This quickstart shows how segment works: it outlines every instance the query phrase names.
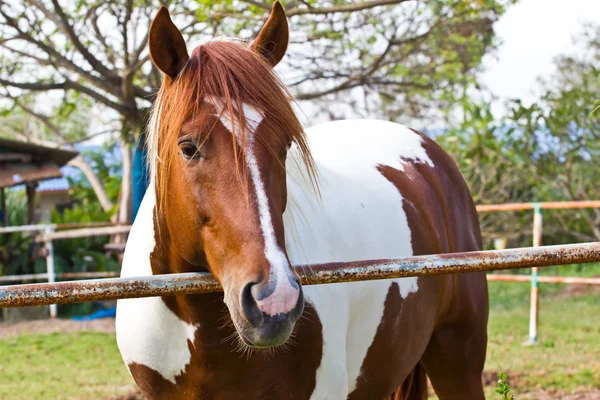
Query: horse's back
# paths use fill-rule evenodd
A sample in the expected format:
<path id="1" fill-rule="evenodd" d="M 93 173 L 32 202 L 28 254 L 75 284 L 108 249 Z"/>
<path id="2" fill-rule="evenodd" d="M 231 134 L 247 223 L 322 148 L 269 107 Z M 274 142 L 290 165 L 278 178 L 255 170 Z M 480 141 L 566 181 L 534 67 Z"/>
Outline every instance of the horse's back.
<path id="1" fill-rule="evenodd" d="M 301 177 L 293 157 L 288 163 L 288 208 L 285 215 L 286 243 L 289 256 L 294 264 L 304 264 L 404 257 L 415 255 L 475 250 L 480 248 L 480 238 L 476 212 L 464 179 L 449 156 L 429 138 L 399 124 L 374 120 L 348 120 L 321 124 L 307 130 L 311 151 L 317 166 L 320 196 L 316 196 Z M 343 398 L 345 390 L 356 398 L 390 391 L 398 379 L 402 380 L 419 360 L 437 323 L 437 317 L 446 306 L 443 301 L 453 302 L 448 293 L 457 283 L 450 278 L 432 277 L 360 282 L 334 285 L 304 286 L 307 299 L 315 307 L 323 325 L 323 357 L 313 398 Z"/>

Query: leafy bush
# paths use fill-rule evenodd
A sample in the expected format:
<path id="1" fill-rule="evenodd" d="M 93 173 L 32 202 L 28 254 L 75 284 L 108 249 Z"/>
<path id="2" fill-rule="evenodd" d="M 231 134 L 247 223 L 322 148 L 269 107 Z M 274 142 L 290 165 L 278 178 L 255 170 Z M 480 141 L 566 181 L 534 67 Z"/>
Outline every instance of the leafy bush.
<path id="1" fill-rule="evenodd" d="M 27 274 L 36 272 L 39 263 L 36 263 L 33 258 L 36 249 L 41 247 L 33 243 L 32 238 L 32 233 L 11 233 L 9 234 L 0 234 L 0 275 L 8 275 Z M 26 224 L 27 208 L 27 202 L 24 190 L 6 190 L 7 221 L 9 226 L 22 225 Z M 41 271 L 45 272 L 45 268 Z"/>
<path id="2" fill-rule="evenodd" d="M 120 264 L 116 258 L 105 254 L 104 247 L 109 241 L 109 236 L 93 237 L 61 240 L 53 241 L 54 251 L 55 272 L 120 271 Z M 46 272 L 46 261 L 37 250 L 43 246 L 34 243 L 32 233 L 17 233 L 8 235 L 0 235 L 0 275 L 15 275 Z M 56 224 L 99 222 L 110 222 L 114 209 L 107 212 L 103 210 L 85 177 L 81 174 L 74 177 L 66 177 L 70 181 L 72 206 L 60 211 L 54 210 L 51 217 L 51 223 Z M 108 164 L 104 156 L 111 149 L 107 147 L 95 152 L 85 152 L 84 155 L 89 161 L 112 200 L 116 203 L 121 181 L 120 167 L 118 163 Z M 7 201 L 8 225 L 13 226 L 24 225 L 26 221 L 27 201 L 23 191 L 8 191 Z M 88 314 L 95 306 L 91 303 L 60 306 L 60 315 Z"/>

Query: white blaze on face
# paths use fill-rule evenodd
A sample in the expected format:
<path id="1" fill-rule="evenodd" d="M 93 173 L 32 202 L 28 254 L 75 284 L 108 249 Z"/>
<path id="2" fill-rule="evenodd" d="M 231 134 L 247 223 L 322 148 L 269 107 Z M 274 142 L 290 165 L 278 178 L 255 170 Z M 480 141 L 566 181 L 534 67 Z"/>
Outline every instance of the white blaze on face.
<path id="1" fill-rule="evenodd" d="M 271 267 L 269 281 L 267 287 L 275 285 L 274 289 L 268 297 L 257 301 L 259 309 L 270 315 L 289 312 L 296 306 L 300 291 L 292 286 L 289 279 L 292 274 L 286 257 L 277 243 L 271 217 L 268 199 L 254 150 L 254 134 L 264 118 L 261 112 L 247 104 L 242 104 L 246 130 L 245 135 L 241 136 L 241 128 L 239 122 L 234 119 L 232 123 L 230 116 L 223 113 L 224 105 L 222 99 L 211 98 L 206 100 L 215 106 L 221 122 L 226 128 L 236 136 L 238 145 L 243 146 L 250 175 L 256 194 L 260 224 L 265 243 L 265 256 Z M 247 139 L 243 144 L 243 137 Z"/>

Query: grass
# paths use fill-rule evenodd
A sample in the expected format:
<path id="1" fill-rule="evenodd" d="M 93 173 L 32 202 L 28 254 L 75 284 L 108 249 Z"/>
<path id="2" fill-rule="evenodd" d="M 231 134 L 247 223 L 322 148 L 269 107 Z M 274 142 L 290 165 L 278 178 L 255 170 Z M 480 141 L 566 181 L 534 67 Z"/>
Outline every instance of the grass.
<path id="1" fill-rule="evenodd" d="M 489 328 L 489 340 L 486 370 L 507 372 L 513 392 L 518 399 L 518 393 L 544 389 L 557 391 L 563 394 L 575 391 L 582 391 L 600 387 L 600 319 L 598 315 L 600 296 L 583 296 L 565 299 L 545 298 L 542 294 L 538 330 L 539 346 L 522 346 L 528 334 L 529 312 L 528 302 L 522 305 L 516 304 L 509 307 L 492 307 Z M 529 285 L 514 283 L 510 289 L 514 291 L 529 291 Z M 501 286 L 495 282 L 493 286 Z"/>
<path id="2" fill-rule="evenodd" d="M 600 295 L 583 295 L 567 298 L 556 296 L 566 285 L 542 284 L 539 324 L 538 329 L 540 344 L 536 346 L 522 346 L 528 335 L 529 301 L 529 283 L 490 282 L 490 307 L 489 340 L 486 371 L 507 372 L 512 394 L 519 400 L 524 393 L 545 390 L 555 391 L 557 397 L 575 391 L 584 391 L 600 387 Z M 123 364 L 113 334 L 84 332 L 72 334 L 26 335 L 0 340 L 0 399 L 15 400 L 30 399 L 107 399 L 133 390 L 133 384 Z M 545 274 L 559 275 L 588 276 L 600 274 L 600 264 L 594 265 L 544 269 Z M 500 399 L 494 383 L 486 388 L 487 399 Z"/>
<path id="3" fill-rule="evenodd" d="M 540 290 L 540 309 L 538 329 L 539 346 L 522 346 L 528 336 L 529 316 L 529 283 L 490 282 L 490 308 L 489 339 L 486 371 L 505 371 L 516 399 L 519 393 L 542 390 L 549 390 L 557 393 L 557 397 L 564 394 L 600 388 L 600 319 L 597 314 L 600 307 L 600 296 L 591 294 L 565 298 L 556 295 L 568 285 L 542 284 Z M 586 266 L 566 267 L 552 271 L 543 271 L 547 275 L 591 276 L 600 274 L 600 264 Z M 490 387 L 488 393 L 488 398 L 499 398 Z"/>
<path id="4" fill-rule="evenodd" d="M 115 336 L 111 334 L 88 332 L 82 332 L 75 334 L 24 335 L 0 340 L 0 399 L 12 400 L 47 399 L 101 399 L 127 393 L 133 389 L 133 383 L 124 366 L 116 345 Z"/>

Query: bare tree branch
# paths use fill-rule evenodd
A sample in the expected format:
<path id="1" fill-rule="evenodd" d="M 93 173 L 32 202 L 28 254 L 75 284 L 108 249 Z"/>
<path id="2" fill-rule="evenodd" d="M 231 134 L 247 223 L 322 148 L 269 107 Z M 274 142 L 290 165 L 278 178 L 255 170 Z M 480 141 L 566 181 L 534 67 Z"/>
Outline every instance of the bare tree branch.
<path id="1" fill-rule="evenodd" d="M 89 51 L 80 41 L 78 35 L 74 32 L 73 28 L 70 24 L 68 18 L 57 0 L 51 0 L 56 13 L 61 19 L 52 19 L 56 22 L 57 26 L 64 30 L 66 34 L 74 46 L 83 56 L 92 67 L 103 75 L 110 76 L 116 75 L 115 73 L 107 68 L 95 57 Z"/>
<path id="2" fill-rule="evenodd" d="M 26 90 L 34 91 L 67 90 L 76 90 L 121 113 L 125 115 L 130 115 L 130 110 L 126 107 L 113 101 L 112 101 L 91 89 L 68 79 L 60 83 L 34 83 L 14 82 L 3 79 L 0 78 L 0 85 L 8 86 Z"/>

